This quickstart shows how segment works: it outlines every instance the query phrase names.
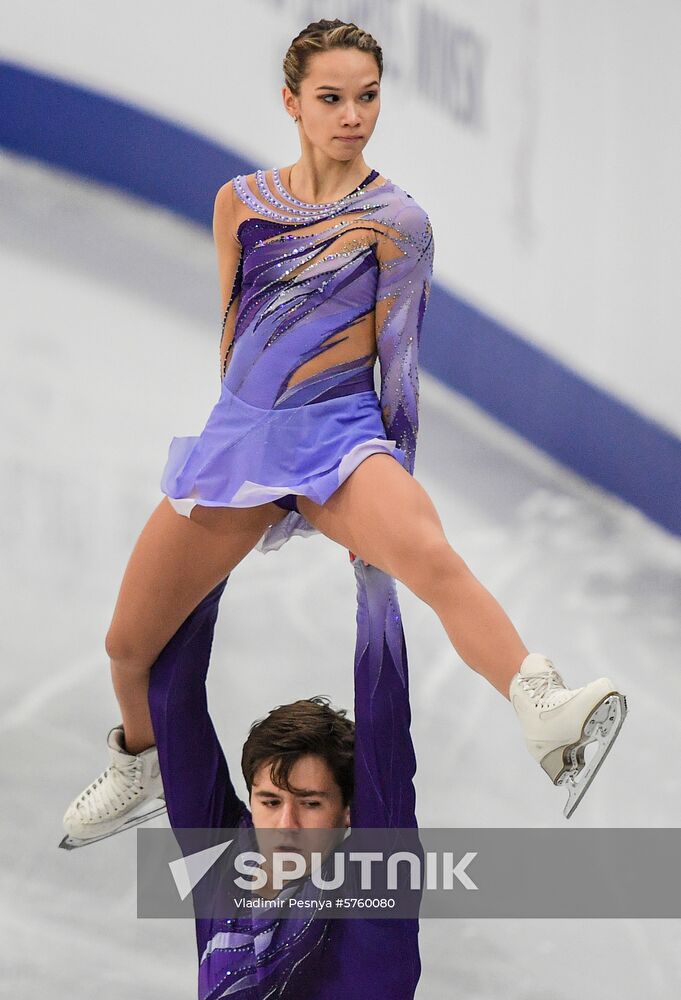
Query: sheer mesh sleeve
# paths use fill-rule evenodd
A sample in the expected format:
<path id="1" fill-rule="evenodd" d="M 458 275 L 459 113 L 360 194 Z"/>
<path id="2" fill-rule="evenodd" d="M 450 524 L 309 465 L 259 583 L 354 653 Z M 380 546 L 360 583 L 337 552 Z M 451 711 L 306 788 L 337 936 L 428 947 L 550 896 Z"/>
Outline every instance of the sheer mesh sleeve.
<path id="1" fill-rule="evenodd" d="M 419 393 L 418 348 L 422 322 L 430 293 L 434 253 L 434 245 L 431 222 L 423 210 L 411 197 L 396 217 L 390 229 L 378 237 L 376 251 L 379 267 L 376 301 L 376 337 L 381 376 L 380 383 L 380 401 L 383 420 L 388 439 L 395 440 L 406 456 L 408 471 L 413 474 L 418 423 L 418 397 Z"/>
<path id="2" fill-rule="evenodd" d="M 223 378 L 230 358 L 241 291 L 243 268 L 243 249 L 237 235 L 233 182 L 229 181 L 220 188 L 215 198 L 213 220 L 213 232 L 216 249 L 221 295 L 221 306 L 223 313 L 219 352 L 220 356 L 220 378 Z"/>

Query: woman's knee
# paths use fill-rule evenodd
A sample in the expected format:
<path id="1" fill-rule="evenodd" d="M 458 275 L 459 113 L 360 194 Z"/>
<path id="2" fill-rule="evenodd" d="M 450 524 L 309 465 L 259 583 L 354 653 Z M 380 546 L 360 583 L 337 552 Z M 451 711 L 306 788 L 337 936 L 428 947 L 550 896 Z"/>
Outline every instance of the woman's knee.
<path id="1" fill-rule="evenodd" d="M 153 651 L 144 648 L 143 642 L 135 641 L 134 637 L 118 626 L 113 624 L 105 636 L 105 651 L 112 662 L 127 673 L 141 673 L 150 668 L 154 658 Z"/>

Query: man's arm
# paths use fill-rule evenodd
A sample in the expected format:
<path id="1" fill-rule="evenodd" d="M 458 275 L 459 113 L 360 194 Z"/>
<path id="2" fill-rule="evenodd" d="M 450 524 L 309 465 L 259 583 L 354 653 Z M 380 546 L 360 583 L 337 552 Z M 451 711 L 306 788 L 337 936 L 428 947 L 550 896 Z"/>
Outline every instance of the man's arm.
<path id="1" fill-rule="evenodd" d="M 246 806 L 238 797 L 231 781 L 226 760 L 209 714 L 205 684 L 220 599 L 229 577 L 225 577 L 194 609 L 160 653 L 151 670 L 148 698 L 158 753 L 170 824 L 174 828 L 207 828 L 236 827 Z"/>
<path id="2" fill-rule="evenodd" d="M 357 586 L 357 637 L 355 655 L 355 785 L 352 809 L 352 826 L 359 828 L 411 828 L 416 826 L 414 778 L 416 759 L 410 735 L 410 713 L 406 645 L 394 578 L 356 557 L 353 561 Z"/>

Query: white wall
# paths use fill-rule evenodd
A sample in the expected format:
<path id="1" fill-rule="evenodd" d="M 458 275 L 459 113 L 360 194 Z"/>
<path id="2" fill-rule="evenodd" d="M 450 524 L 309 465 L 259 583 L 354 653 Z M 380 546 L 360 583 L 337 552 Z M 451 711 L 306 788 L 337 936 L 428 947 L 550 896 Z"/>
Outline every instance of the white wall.
<path id="1" fill-rule="evenodd" d="M 251 0 L 247 3 L 199 0 L 193 4 L 123 0 L 114 5 L 82 0 L 5 0 L 0 55 L 142 105 L 204 132 L 265 166 L 292 163 L 299 153 L 295 129 L 281 107 L 281 59 L 290 40 L 309 20 L 332 16 L 355 20 L 376 34 L 386 58 L 380 122 L 364 158 L 410 193 L 430 212 L 436 235 L 436 279 L 677 434 L 681 432 L 681 395 L 678 391 L 681 306 L 681 129 L 681 4 L 676 0 L 400 0 L 342 0 L 332 3 L 309 0 Z"/>

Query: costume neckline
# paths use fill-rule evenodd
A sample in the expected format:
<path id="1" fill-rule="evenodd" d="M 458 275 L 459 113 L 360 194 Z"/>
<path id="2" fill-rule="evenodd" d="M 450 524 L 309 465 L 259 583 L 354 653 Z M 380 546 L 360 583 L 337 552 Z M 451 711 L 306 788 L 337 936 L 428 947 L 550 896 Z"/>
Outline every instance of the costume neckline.
<path id="1" fill-rule="evenodd" d="M 280 171 L 278 167 L 272 167 L 272 177 L 276 188 L 288 198 L 293 204 L 313 210 L 334 208 L 354 196 L 367 187 L 375 177 L 380 176 L 379 172 L 372 168 L 370 172 L 358 186 L 337 200 L 323 203 L 312 203 L 296 198 L 284 185 L 280 175 Z M 381 190 L 390 184 L 390 180 L 386 178 L 385 182 L 369 190 L 372 192 Z"/>

